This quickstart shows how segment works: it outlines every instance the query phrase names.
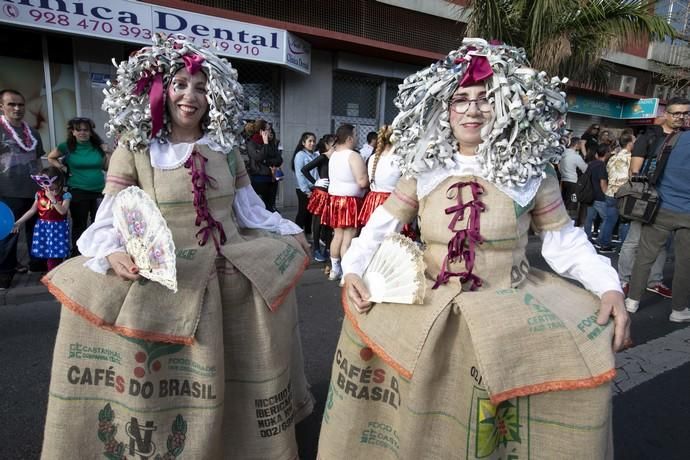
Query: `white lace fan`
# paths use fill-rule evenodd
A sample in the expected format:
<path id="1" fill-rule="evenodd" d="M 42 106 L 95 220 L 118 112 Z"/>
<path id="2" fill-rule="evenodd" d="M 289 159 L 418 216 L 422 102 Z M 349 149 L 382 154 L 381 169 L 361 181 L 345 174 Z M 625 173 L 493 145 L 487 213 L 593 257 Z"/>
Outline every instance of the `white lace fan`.
<path id="1" fill-rule="evenodd" d="M 127 253 L 131 255 L 139 269 L 140 275 L 146 278 L 159 283 L 177 293 L 176 264 L 175 247 L 171 233 L 160 211 L 148 194 L 138 187 L 130 186 L 117 194 L 113 205 L 114 224 L 124 243 Z"/>
<path id="2" fill-rule="evenodd" d="M 421 249 L 407 237 L 399 234 L 390 234 L 385 237 L 363 274 L 363 280 L 370 293 L 370 301 L 377 303 L 384 302 L 408 304 L 419 304 L 423 303 L 426 286 L 424 273 L 426 269 Z"/>

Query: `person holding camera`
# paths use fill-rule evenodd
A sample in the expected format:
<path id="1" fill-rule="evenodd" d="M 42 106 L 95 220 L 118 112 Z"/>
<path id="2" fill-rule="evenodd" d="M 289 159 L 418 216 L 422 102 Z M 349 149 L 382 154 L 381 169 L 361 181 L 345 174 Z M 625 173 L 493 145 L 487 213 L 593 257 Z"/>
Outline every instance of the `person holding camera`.
<path id="1" fill-rule="evenodd" d="M 276 189 L 277 185 L 275 180 L 274 171 L 281 166 L 283 161 L 277 143 L 271 141 L 271 127 L 264 119 L 258 119 L 253 122 L 249 123 L 245 127 L 245 131 L 249 136 L 246 141 L 246 146 L 248 158 L 247 170 L 250 176 L 251 184 L 256 192 L 265 204 L 267 210 L 275 212 Z"/>

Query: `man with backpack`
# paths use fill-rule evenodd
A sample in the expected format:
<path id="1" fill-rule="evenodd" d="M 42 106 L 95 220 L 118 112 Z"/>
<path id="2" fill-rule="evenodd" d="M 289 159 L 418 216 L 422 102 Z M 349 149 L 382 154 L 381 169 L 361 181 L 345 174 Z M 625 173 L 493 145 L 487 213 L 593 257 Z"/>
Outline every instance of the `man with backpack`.
<path id="1" fill-rule="evenodd" d="M 606 144 L 599 144 L 596 150 L 596 155 L 594 160 L 590 162 L 586 171 L 580 179 L 584 179 L 578 184 L 578 199 L 583 203 L 587 203 L 588 194 L 592 195 L 591 205 L 587 211 L 587 217 L 585 223 L 585 232 L 591 240 L 592 228 L 594 220 L 597 215 L 601 218 L 602 223 L 597 242 L 595 245 L 601 253 L 611 253 L 615 251 L 611 244 L 611 231 L 613 226 L 607 225 L 607 210 L 606 197 L 605 193 L 608 186 L 608 177 L 606 167 L 606 161 L 610 152 L 610 147 Z M 587 189 L 591 186 L 591 191 Z"/>
<path id="2" fill-rule="evenodd" d="M 675 322 L 690 322 L 690 253 L 687 249 L 690 245 L 690 188 L 687 181 L 690 176 L 690 132 L 679 132 L 690 117 L 690 100 L 679 98 L 669 99 L 663 127 L 668 127 L 672 130 L 662 141 L 656 142 L 658 146 L 651 155 L 642 156 L 633 151 L 630 169 L 632 174 L 639 174 L 642 170 L 649 178 L 651 184 L 655 186 L 660 197 L 660 208 L 653 222 L 641 226 L 639 249 L 633 269 L 629 292 L 629 296 L 626 300 L 626 309 L 630 312 L 636 312 L 652 266 L 659 252 L 667 242 L 669 235 L 673 234 L 676 250 L 672 300 L 672 312 L 668 320 Z M 647 166 L 641 170 L 646 162 Z"/>

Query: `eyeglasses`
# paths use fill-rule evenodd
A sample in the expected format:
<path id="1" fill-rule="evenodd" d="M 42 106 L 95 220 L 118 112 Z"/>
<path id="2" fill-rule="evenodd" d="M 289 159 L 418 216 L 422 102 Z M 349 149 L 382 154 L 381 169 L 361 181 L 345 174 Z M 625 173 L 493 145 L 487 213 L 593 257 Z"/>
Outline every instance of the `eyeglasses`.
<path id="1" fill-rule="evenodd" d="M 491 104 L 486 97 L 482 97 L 474 99 L 469 99 L 461 97 L 462 98 L 457 98 L 450 101 L 450 109 L 459 114 L 463 114 L 468 111 L 472 103 L 475 103 L 478 110 L 482 112 L 490 112 L 492 108 Z"/>
<path id="2" fill-rule="evenodd" d="M 686 117 L 690 116 L 690 111 L 685 111 L 683 112 L 666 112 L 674 118 L 677 118 Z"/>

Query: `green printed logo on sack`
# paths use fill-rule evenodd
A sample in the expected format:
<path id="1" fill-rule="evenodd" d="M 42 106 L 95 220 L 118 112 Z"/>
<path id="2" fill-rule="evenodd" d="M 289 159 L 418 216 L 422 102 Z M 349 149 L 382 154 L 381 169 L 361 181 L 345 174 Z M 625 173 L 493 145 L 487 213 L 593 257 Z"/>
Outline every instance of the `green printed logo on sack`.
<path id="1" fill-rule="evenodd" d="M 607 326 L 602 326 L 597 323 L 597 315 L 593 314 L 579 322 L 577 326 L 578 330 L 585 334 L 589 340 L 594 340 L 605 330 Z"/>
<path id="2" fill-rule="evenodd" d="M 481 458 L 487 457 L 493 453 L 499 446 L 507 447 L 509 442 L 514 442 L 521 443 L 520 433 L 519 414 L 518 407 L 510 401 L 505 401 L 496 406 L 492 405 L 488 398 L 477 398 L 477 421 L 476 444 L 476 457 Z M 517 460 L 517 456 L 508 455 L 507 458 Z"/>
<path id="3" fill-rule="evenodd" d="M 80 343 L 71 343 L 69 346 L 69 352 L 68 359 L 77 359 L 106 361 L 117 364 L 121 364 L 121 357 L 119 352 L 106 348 L 95 346 L 91 346 Z"/>
<path id="4" fill-rule="evenodd" d="M 126 460 L 128 455 L 133 459 L 136 455 L 141 460 L 173 460 L 180 456 L 184 450 L 187 430 L 187 423 L 180 413 L 172 423 L 171 432 L 167 437 L 166 447 L 167 451 L 162 455 L 160 453 L 156 454 L 158 447 L 153 438 L 154 433 L 158 428 L 152 420 L 142 423 L 135 417 L 125 424 L 124 433 L 129 439 L 128 445 L 117 440 L 118 424 L 114 423 L 115 414 L 110 405 L 106 404 L 103 409 L 99 411 L 98 419 L 99 423 L 97 434 L 99 439 L 104 445 L 103 456 L 109 460 Z"/>
<path id="5" fill-rule="evenodd" d="M 398 459 L 399 457 L 399 451 L 400 440 L 396 430 L 392 426 L 374 421 L 369 421 L 366 429 L 362 431 L 360 438 L 360 443 L 364 444 L 373 445 L 391 450 Z"/>
<path id="6" fill-rule="evenodd" d="M 524 297 L 524 303 L 530 307 L 537 315 L 528 318 L 527 322 L 530 332 L 543 332 L 548 330 L 561 329 L 566 327 L 562 320 L 548 308 L 540 304 L 538 300 L 534 296 L 527 292 Z"/>
<path id="7" fill-rule="evenodd" d="M 278 269 L 281 274 L 284 273 L 297 256 L 299 251 L 293 247 L 288 245 L 276 258 L 274 262 Z"/>

